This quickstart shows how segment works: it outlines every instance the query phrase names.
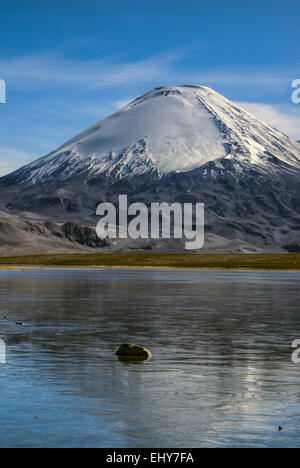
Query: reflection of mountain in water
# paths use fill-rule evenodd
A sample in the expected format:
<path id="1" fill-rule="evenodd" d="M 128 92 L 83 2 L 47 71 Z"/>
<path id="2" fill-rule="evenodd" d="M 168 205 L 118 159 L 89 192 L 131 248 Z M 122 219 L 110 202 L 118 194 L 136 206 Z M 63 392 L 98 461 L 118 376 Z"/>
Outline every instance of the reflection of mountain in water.
<path id="1" fill-rule="evenodd" d="M 127 271 L 102 271 L 93 272 L 33 272 L 9 274 L 1 280 L 1 294 L 3 307 L 10 318 L 1 324 L 10 352 L 8 366 L 3 369 L 6 384 L 1 393 L 0 410 L 7 399 L 10 380 L 15 385 L 32 385 L 33 399 L 17 392 L 10 407 L 12 414 L 21 403 L 24 431 L 32 421 L 31 414 L 39 416 L 38 427 L 44 444 L 63 444 L 67 437 L 70 444 L 81 445 L 141 447 L 158 445 L 171 447 L 272 445 L 278 424 L 294 429 L 283 434 L 276 443 L 288 446 L 299 442 L 297 407 L 298 398 L 289 382 L 299 382 L 298 368 L 291 361 L 291 343 L 300 331 L 298 316 L 299 290 L 299 273 L 259 272 L 187 272 L 183 280 L 180 271 L 167 272 Z M 119 344 L 131 340 L 149 347 L 154 354 L 150 362 L 140 365 L 123 366 L 114 354 Z M 64 436 L 58 431 L 51 434 L 53 413 Z M 2 436 L 10 434 L 9 419 L 4 419 Z M 14 327 L 15 318 L 23 320 L 25 327 Z"/>

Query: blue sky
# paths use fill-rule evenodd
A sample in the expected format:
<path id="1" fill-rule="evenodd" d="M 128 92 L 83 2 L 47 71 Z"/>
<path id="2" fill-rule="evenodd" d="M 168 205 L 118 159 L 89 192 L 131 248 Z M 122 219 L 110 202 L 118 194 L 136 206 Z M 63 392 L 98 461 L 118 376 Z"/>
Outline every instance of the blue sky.
<path id="1" fill-rule="evenodd" d="M 190 84 L 200 84 L 209 86 L 286 133 L 293 138 L 300 139 L 300 106 L 291 102 L 291 82 L 300 77 L 300 0 L 292 0 L 94 0 L 0 0 L 0 78 L 7 82 L 7 104 L 0 104 L 0 176 L 54 149 L 68 139 L 104 117 L 135 97 L 156 86 Z"/>

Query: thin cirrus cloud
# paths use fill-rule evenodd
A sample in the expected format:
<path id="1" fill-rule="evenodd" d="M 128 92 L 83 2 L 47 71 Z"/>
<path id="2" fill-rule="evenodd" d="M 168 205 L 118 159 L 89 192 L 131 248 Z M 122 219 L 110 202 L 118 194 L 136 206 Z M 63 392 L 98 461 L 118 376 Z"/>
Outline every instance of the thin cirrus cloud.
<path id="1" fill-rule="evenodd" d="M 34 89 L 49 86 L 61 87 L 68 86 L 83 86 L 87 89 L 94 89 L 111 88 L 116 86 L 133 84 L 161 79 L 170 66 L 178 60 L 179 56 L 177 53 L 170 53 L 135 62 L 122 63 L 112 59 L 103 59 L 84 61 L 66 59 L 60 56 L 53 54 L 43 54 L 31 56 L 25 56 L 4 60 L 0 60 L 0 68 L 3 76 L 13 89 Z"/>
<path id="2" fill-rule="evenodd" d="M 1 74 L 12 89 L 33 89 L 51 87 L 64 87 L 68 86 L 81 87 L 85 90 L 112 88 L 119 86 L 138 86 L 142 84 L 184 84 L 192 83 L 222 86 L 237 86 L 241 88 L 248 86 L 256 88 L 262 86 L 266 89 L 283 89 L 289 81 L 289 76 L 295 76 L 296 70 L 280 70 L 276 69 L 262 70 L 258 68 L 229 70 L 215 69 L 209 70 L 201 68 L 201 61 L 199 57 L 199 67 L 188 70 L 182 65 L 191 52 L 184 50 L 178 50 L 162 53 L 142 60 L 124 62 L 115 58 L 97 59 L 83 61 L 68 59 L 59 54 L 48 53 L 18 57 L 0 60 L 0 66 Z"/>

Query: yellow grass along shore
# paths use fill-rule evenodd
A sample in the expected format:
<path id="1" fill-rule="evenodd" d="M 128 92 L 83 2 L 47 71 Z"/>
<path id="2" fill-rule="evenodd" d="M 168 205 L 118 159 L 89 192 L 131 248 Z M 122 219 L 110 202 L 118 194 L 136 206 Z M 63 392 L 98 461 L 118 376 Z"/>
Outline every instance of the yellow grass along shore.
<path id="1" fill-rule="evenodd" d="M 0 270 L 19 269 L 26 268 L 61 268 L 65 267 L 84 268 L 172 268 L 195 269 L 234 269 L 257 270 L 300 270 L 300 254 L 186 254 L 162 253 L 101 253 L 99 254 L 55 254 L 0 257 Z"/>

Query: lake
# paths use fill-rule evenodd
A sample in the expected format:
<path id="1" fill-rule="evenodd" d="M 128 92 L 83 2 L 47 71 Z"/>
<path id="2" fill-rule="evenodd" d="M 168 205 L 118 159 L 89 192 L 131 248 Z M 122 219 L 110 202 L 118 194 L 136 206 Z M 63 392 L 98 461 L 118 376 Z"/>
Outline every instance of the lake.
<path id="1" fill-rule="evenodd" d="M 0 338 L 6 342 L 7 362 L 0 365 L 0 447 L 178 447 L 300 447 L 300 366 L 292 362 L 292 341 L 300 338 L 300 272 L 172 270 L 63 270 L 0 272 Z M 142 363 L 120 362 L 115 355 L 118 346 L 126 341 L 144 345 L 153 352 L 152 360 Z M 20 320 L 24 325 L 15 325 Z"/>

